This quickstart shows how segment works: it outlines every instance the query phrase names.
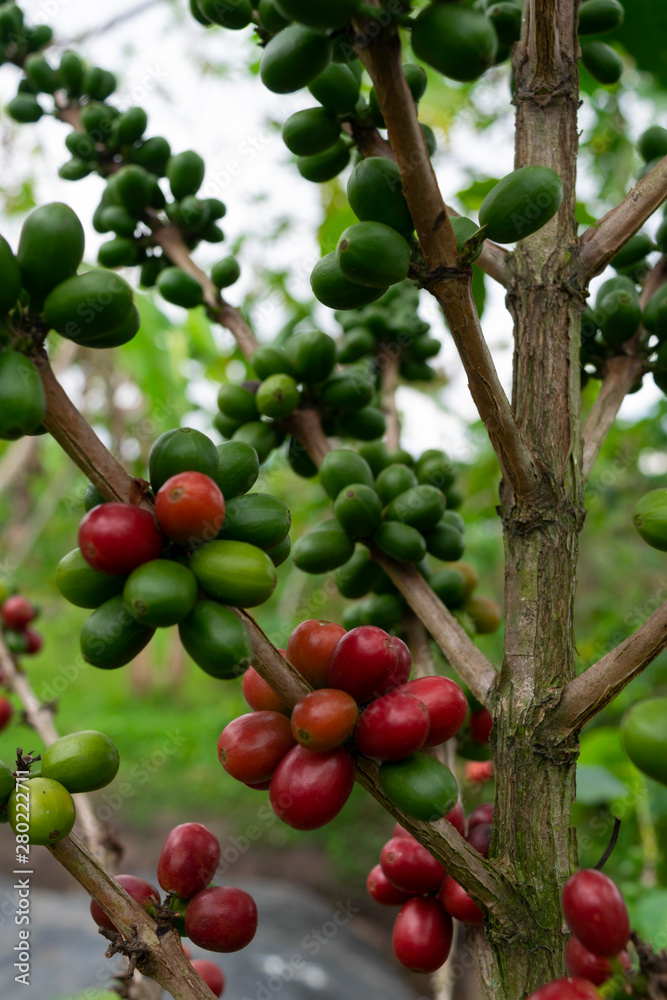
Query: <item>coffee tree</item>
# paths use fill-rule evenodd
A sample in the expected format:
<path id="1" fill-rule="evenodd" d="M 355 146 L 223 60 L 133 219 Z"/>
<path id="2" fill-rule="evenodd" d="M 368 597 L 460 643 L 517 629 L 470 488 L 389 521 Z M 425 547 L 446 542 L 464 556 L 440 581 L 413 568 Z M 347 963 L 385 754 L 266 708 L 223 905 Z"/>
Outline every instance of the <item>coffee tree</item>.
<path id="1" fill-rule="evenodd" d="M 63 201 L 39 206 L 26 217 L 17 246 L 0 239 L 0 436 L 8 441 L 46 431 L 90 479 L 76 550 L 62 556 L 56 583 L 67 601 L 92 611 L 80 634 L 83 657 L 99 669 L 121 668 L 151 641 L 156 629 L 177 624 L 182 644 L 201 669 L 222 681 L 242 677 L 250 712 L 223 729 L 217 752 L 229 775 L 268 793 L 277 816 L 298 830 L 317 829 L 340 812 L 356 779 L 399 821 L 367 883 L 373 900 L 401 907 L 394 926 L 393 949 L 402 965 L 423 973 L 436 971 L 449 956 L 454 918 L 464 924 L 484 997 L 595 998 L 597 985 L 654 998 L 664 989 L 665 963 L 632 934 L 623 896 L 602 871 L 579 868 L 572 813 L 579 734 L 667 645 L 665 606 L 577 677 L 572 616 L 585 486 L 623 400 L 649 372 L 660 390 L 667 390 L 666 224 L 649 222 L 667 196 L 667 130 L 655 123 L 640 136 L 641 176 L 621 202 L 580 232 L 576 191 L 581 70 L 586 92 L 621 87 L 625 52 L 659 75 L 660 61 L 636 43 L 636 21 L 618 0 L 400 3 L 353 0 L 190 0 L 190 12 L 204 29 L 252 30 L 260 49 L 258 85 L 279 96 L 308 88 L 310 106 L 286 118 L 281 135 L 305 183 L 329 184 L 344 172 L 352 217 L 310 275 L 314 298 L 334 312 L 339 338 L 294 320 L 271 345 L 257 338 L 243 313 L 223 297 L 241 274 L 237 260 L 227 253 L 206 273 L 195 261 L 200 243 L 222 243 L 223 202 L 199 196 L 206 165 L 196 150 L 172 151 L 168 138 L 149 134 L 149 107 L 115 107 L 116 76 L 69 49 L 52 59 L 48 26 L 27 24 L 18 4 L 0 4 L 0 58 L 20 70 L 18 89 L 6 112 L 27 127 L 47 113 L 63 121 L 70 158 L 58 172 L 68 182 L 96 173 L 106 182 L 92 225 L 110 238 L 99 248 L 98 267 L 81 271 L 85 233 L 75 210 Z M 158 888 L 111 874 L 70 832 L 75 818 L 70 791 L 93 791 L 114 778 L 118 754 L 106 734 L 49 734 L 40 775 L 19 753 L 23 792 L 5 765 L 2 786 L 11 828 L 29 844 L 45 844 L 94 897 L 94 918 L 130 962 L 180 1000 L 211 997 L 223 983 L 186 959 L 177 931 L 218 952 L 249 945 L 257 920 L 252 899 L 232 887 L 207 887 L 220 855 L 216 837 L 196 823 L 172 832 L 160 856 Z M 179 307 L 204 307 L 210 320 L 231 330 L 246 364 L 246 381 L 221 385 L 212 424 L 225 440 L 220 446 L 193 428 L 173 426 L 152 443 L 146 478 L 129 475 L 68 399 L 49 362 L 52 332 L 81 347 L 121 351 L 140 331 L 134 280 Z M 505 562 L 504 652 L 494 665 L 473 641 L 501 624 L 500 608 L 477 592 L 475 570 L 463 562 L 464 530 L 456 473 L 444 449 L 413 455 L 402 448 L 394 392 L 398 382 L 430 383 L 439 343 L 417 311 L 420 296 L 432 295 L 443 313 L 501 472 L 499 503 Z M 515 106 L 515 170 L 483 190 L 476 222 L 449 208 L 431 165 L 436 136 L 419 118 L 419 101 L 438 75 L 467 85 L 511 63 L 507 100 Z M 274 647 L 246 609 L 262 605 L 276 588 L 276 568 L 289 558 L 305 574 L 333 573 L 338 591 L 351 602 L 341 625 L 309 618 L 291 633 L 286 651 Z M 290 510 L 276 496 L 252 491 L 261 465 L 282 448 L 296 477 L 317 479 L 332 503 L 331 516 L 290 546 Z M 480 274 L 502 285 L 515 330 L 512 400 L 503 389 L 480 324 Z M 635 706 L 622 726 L 628 756 L 641 770 L 664 784 L 667 777 L 663 698 Z M 40 714 L 12 660 L 28 641 L 15 596 L 3 595 L 5 666 L 38 726 Z M 495 805 L 464 817 L 454 773 L 456 751 L 495 783 Z M 648 544 L 667 549 L 667 493 L 658 490 L 639 501 L 634 522 Z M 434 671 L 427 636 L 439 648 L 454 679 Z M 591 380 L 600 385 L 582 427 L 581 392 Z M 609 276 L 588 306 L 589 282 L 609 266 Z M 59 811 L 55 830 L 39 811 L 45 801 Z M 81 763 L 88 753 L 98 762 L 91 776 Z"/>

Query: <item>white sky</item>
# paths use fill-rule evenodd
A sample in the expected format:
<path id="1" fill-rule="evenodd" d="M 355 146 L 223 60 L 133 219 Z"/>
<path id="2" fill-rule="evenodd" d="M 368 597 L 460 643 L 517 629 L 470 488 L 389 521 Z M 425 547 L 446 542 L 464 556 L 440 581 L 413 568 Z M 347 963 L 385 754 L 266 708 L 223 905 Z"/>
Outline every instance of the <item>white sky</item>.
<path id="1" fill-rule="evenodd" d="M 122 109 L 138 102 L 149 112 L 148 135 L 165 134 L 175 152 L 191 147 L 203 155 L 208 168 L 201 194 L 220 197 L 229 208 L 222 225 L 230 243 L 243 234 L 249 235 L 240 255 L 243 276 L 227 297 L 239 304 L 244 291 L 256 285 L 255 266 L 290 267 L 294 292 L 303 297 L 309 294 L 309 273 L 319 256 L 315 235 L 322 213 L 319 187 L 301 180 L 278 133 L 266 125 L 314 103 L 308 92 L 279 96 L 270 93 L 243 68 L 258 56 L 250 31 L 205 30 L 186 14 L 176 29 L 171 4 L 158 4 L 128 22 L 77 43 L 73 40 L 137 5 L 134 0 L 118 0 L 110 7 L 77 0 L 23 0 L 27 23 L 51 23 L 57 40 L 79 50 L 86 59 L 118 73 L 121 82 L 111 101 Z M 0 149 L 2 186 L 18 185 L 28 159 L 36 176 L 38 201 L 68 200 L 87 228 L 87 260 L 94 263 L 97 246 L 107 238 L 92 231 L 90 220 L 104 183 L 94 175 L 73 185 L 57 178 L 57 168 L 68 156 L 64 144 L 67 126 L 46 117 L 36 125 L 14 127 L 4 116 Z M 457 354 L 433 300 L 423 292 L 420 313 L 434 325 L 433 334 L 442 340 L 443 348 L 435 363 L 447 373 L 451 383 L 443 390 L 444 414 L 431 397 L 407 387 L 399 389 L 398 402 L 404 413 L 405 446 L 416 452 L 433 445 L 447 448 L 454 457 L 465 458 L 470 449 L 465 423 L 476 416 Z M 443 134 L 435 163 L 447 199 L 461 185 L 469 164 L 499 176 L 513 169 L 511 118 L 506 117 L 480 135 L 462 121 L 446 140 Z M 503 305 L 503 290 L 490 280 L 483 324 L 502 380 L 509 392 L 511 377 L 511 320 Z M 628 421 L 645 412 L 660 395 L 649 377 L 641 392 L 627 398 L 620 415 Z M 270 340 L 284 320 L 282 310 L 268 301 L 257 325 L 259 339 Z M 14 94 L 19 73 L 10 66 L 0 68 L 0 102 L 3 106 Z M 204 268 L 226 252 L 226 244 L 201 244 L 194 255 Z M 649 123 L 648 110 L 628 95 L 634 129 L 638 135 Z M 507 100 L 498 86 L 489 86 L 481 97 L 491 111 Z M 291 221 L 291 230 L 275 242 L 263 239 L 287 216 Z M 21 221 L 3 223 L 2 232 L 15 248 Z M 317 314 L 324 330 L 336 332 L 330 312 L 322 307 Z M 212 398 L 203 388 L 202 404 Z M 583 177 L 582 190 L 592 189 Z M 188 6 L 179 0 L 181 13 Z"/>

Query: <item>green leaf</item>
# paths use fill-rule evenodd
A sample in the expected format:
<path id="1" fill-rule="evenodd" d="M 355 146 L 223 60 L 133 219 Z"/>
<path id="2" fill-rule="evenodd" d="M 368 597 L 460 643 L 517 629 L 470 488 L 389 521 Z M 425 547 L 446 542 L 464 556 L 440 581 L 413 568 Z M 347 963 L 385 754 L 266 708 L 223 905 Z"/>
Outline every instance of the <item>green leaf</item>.
<path id="1" fill-rule="evenodd" d="M 662 948 L 667 937 L 667 889 L 656 889 L 644 890 L 639 897 L 630 908 L 632 926 L 642 940 L 656 948 Z"/>
<path id="2" fill-rule="evenodd" d="M 580 764 L 577 768 L 577 792 L 576 799 L 578 803 L 589 806 L 605 804 L 615 799 L 624 798 L 630 793 L 626 785 L 605 767 L 598 765 L 592 765 Z"/>

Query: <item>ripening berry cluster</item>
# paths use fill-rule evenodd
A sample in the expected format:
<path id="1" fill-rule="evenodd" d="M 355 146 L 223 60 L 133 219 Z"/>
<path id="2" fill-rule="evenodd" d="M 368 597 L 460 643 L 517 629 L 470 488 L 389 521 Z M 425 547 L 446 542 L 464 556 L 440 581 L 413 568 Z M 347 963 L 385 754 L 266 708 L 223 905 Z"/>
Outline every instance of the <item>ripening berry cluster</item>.
<path id="1" fill-rule="evenodd" d="M 393 927 L 392 943 L 395 956 L 400 963 L 414 972 L 431 973 L 440 967 L 448 958 L 453 938 L 453 918 L 471 926 L 483 926 L 485 914 L 462 887 L 448 874 L 442 864 L 400 824 L 396 824 L 389 839 L 382 849 L 379 863 L 371 871 L 367 879 L 367 890 L 372 900 L 384 906 L 401 906 Z M 488 857 L 494 808 L 490 804 L 477 807 L 466 820 L 461 804 L 457 803 L 444 818 L 463 836 L 467 836 L 468 842 L 484 856 Z"/>
<path id="2" fill-rule="evenodd" d="M 115 880 L 139 905 L 163 927 L 173 926 L 182 937 L 187 937 L 196 945 L 211 952 L 228 953 L 244 949 L 252 940 L 257 930 L 257 907 L 249 893 L 235 887 L 210 885 L 220 860 L 220 846 L 216 837 L 202 824 L 191 822 L 176 826 L 168 835 L 160 852 L 157 869 L 158 884 L 167 893 L 163 903 L 158 889 L 147 881 L 132 875 L 118 875 Z M 219 966 L 207 960 L 193 960 L 192 964 L 216 996 L 221 996 L 226 978 Z M 92 918 L 100 928 L 108 932 L 118 931 L 113 921 L 94 898 L 90 906 Z"/>
<path id="3" fill-rule="evenodd" d="M 228 606 L 248 608 L 262 603 L 270 597 L 277 583 L 275 568 L 289 555 L 290 511 L 282 501 L 265 493 L 248 493 L 260 470 L 256 450 L 240 441 L 217 446 L 203 433 L 187 427 L 164 432 L 153 444 L 149 457 L 150 493 L 145 483 L 145 496 L 153 502 L 153 507 L 106 501 L 92 485 L 84 498 L 87 511 L 79 526 L 78 548 L 67 554 L 57 567 L 56 582 L 61 592 L 72 604 L 94 610 L 82 627 L 81 646 L 85 661 L 105 670 L 124 666 L 146 646 L 157 628 L 177 625 L 184 648 L 202 669 L 218 679 L 238 678 L 253 660 L 248 630 Z"/>
<path id="4" fill-rule="evenodd" d="M 336 623 L 313 619 L 302 622 L 290 635 L 285 656 L 314 688 L 291 709 L 252 668 L 244 675 L 243 692 L 253 711 L 232 721 L 223 729 L 218 742 L 218 757 L 227 772 L 252 788 L 269 790 L 271 803 L 276 814 L 291 827 L 304 830 L 321 827 L 335 817 L 345 804 L 354 784 L 355 768 L 353 753 L 379 762 L 379 783 L 390 800 L 409 815 L 423 819 L 441 818 L 452 809 L 459 794 L 455 778 L 446 766 L 423 750 L 443 744 L 459 731 L 469 711 L 463 690 L 449 678 L 438 676 L 410 679 L 412 660 L 406 643 L 374 626 L 360 626 L 348 632 Z"/>

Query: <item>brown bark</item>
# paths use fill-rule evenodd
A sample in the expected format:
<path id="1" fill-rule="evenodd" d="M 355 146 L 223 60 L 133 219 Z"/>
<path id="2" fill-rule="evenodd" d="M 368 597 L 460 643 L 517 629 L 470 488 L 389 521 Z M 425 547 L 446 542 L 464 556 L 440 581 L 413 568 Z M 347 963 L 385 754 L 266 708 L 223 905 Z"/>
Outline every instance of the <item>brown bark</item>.
<path id="1" fill-rule="evenodd" d="M 185 955 L 177 932 L 173 930 L 158 936 L 156 922 L 114 880 L 97 858 L 88 851 L 76 837 L 70 835 L 48 848 L 55 859 L 69 871 L 88 893 L 98 901 L 106 913 L 111 917 L 126 941 L 132 941 L 139 956 L 137 966 L 141 972 L 155 980 L 176 1000 L 214 1000 L 214 995 L 195 970 Z"/>
<path id="2" fill-rule="evenodd" d="M 483 335 L 471 291 L 471 270 L 458 268 L 456 244 L 444 201 L 436 180 L 408 85 L 401 68 L 401 49 L 398 34 L 389 34 L 358 52 L 371 77 L 401 174 L 402 184 L 429 273 L 423 280 L 424 285 L 437 299 L 452 334 L 468 377 L 470 391 L 497 455 L 505 478 L 517 495 L 529 495 L 539 483 L 534 462 L 519 433 L 511 407 L 499 380 L 491 355 Z"/>
<path id="3" fill-rule="evenodd" d="M 504 933 L 474 936 L 481 983 L 487 996 L 514 1000 L 562 974 L 565 938 L 560 907 L 560 888 L 577 863 L 575 838 L 570 816 L 573 799 L 576 748 L 569 742 L 558 755 L 546 755 L 532 736 L 563 684 L 574 677 L 573 600 L 578 537 L 583 521 L 580 424 L 579 327 L 582 304 L 566 281 L 576 237 L 575 206 L 578 81 L 577 3 L 573 0 L 531 0 L 524 7 L 523 37 L 514 50 L 516 121 L 515 167 L 538 163 L 556 169 L 564 184 L 564 198 L 559 212 L 544 228 L 517 243 L 507 304 L 514 319 L 513 406 L 519 432 L 544 472 L 540 487 L 528 500 L 514 496 L 503 482 L 501 501 L 506 557 L 505 588 L 506 619 L 505 652 L 494 715 L 494 757 L 496 777 L 496 816 L 491 856 L 508 872 L 532 912 L 520 940 L 509 940 Z"/>
<path id="4" fill-rule="evenodd" d="M 579 241 L 580 248 L 577 266 L 577 275 L 584 286 L 595 275 L 601 272 L 611 259 L 667 198 L 667 155 L 656 166 L 637 183 L 622 202 L 616 206 L 582 235 Z"/>

